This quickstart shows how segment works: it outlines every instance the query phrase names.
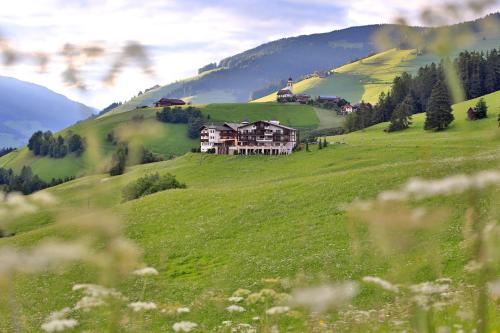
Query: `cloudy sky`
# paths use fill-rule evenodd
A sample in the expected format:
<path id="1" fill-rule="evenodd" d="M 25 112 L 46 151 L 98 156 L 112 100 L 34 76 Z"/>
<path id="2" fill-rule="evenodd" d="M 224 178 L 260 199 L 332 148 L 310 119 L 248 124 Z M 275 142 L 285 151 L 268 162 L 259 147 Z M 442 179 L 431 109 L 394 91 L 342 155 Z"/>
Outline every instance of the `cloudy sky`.
<path id="1" fill-rule="evenodd" d="M 194 75 L 199 67 L 256 46 L 262 43 L 284 37 L 330 31 L 356 25 L 393 22 L 395 17 L 406 16 L 411 24 L 421 24 L 418 13 L 423 7 L 443 5 L 446 0 L 414 0 L 410 1 L 390 0 L 380 1 L 362 0 L 120 0 L 3 0 L 0 9 L 0 37 L 9 48 L 19 53 L 19 61 L 10 66 L 0 65 L 0 75 L 10 76 L 44 85 L 55 91 L 98 108 L 102 108 L 114 101 L 125 101 L 139 91 L 156 84 L 164 84 Z M 102 81 L 125 45 L 131 41 L 137 41 L 145 46 L 154 71 L 153 75 L 145 74 L 138 63 L 131 61 L 117 78 L 113 86 L 105 85 Z M 73 64 L 82 70 L 81 75 L 87 86 L 86 91 L 65 84 L 62 76 L 67 64 L 61 51 L 67 42 L 82 47 L 95 46 L 104 47 L 107 51 L 105 55 L 90 59 L 80 57 L 73 59 Z M 45 72 L 41 74 L 30 55 L 38 52 L 46 53 L 50 58 Z M 499 1 L 491 1 L 485 8 L 484 13 L 500 10 Z M 464 11 L 459 19 L 449 20 L 473 19 L 481 14 Z"/>

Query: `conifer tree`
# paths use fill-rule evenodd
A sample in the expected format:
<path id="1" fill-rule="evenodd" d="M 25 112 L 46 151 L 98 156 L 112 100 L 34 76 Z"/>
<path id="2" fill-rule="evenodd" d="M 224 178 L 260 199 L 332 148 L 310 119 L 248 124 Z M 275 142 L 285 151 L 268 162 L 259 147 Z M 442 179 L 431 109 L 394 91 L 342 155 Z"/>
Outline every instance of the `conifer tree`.
<path id="1" fill-rule="evenodd" d="M 415 108 L 414 107 L 414 99 L 409 94 L 396 108 L 391 117 L 391 121 L 389 126 L 386 131 L 390 132 L 402 130 L 408 128 L 411 123 L 411 116 L 414 112 Z"/>
<path id="2" fill-rule="evenodd" d="M 475 111 L 476 119 L 480 119 L 487 118 L 487 111 L 488 107 L 483 98 L 480 98 L 478 102 L 475 107 Z"/>
<path id="3" fill-rule="evenodd" d="M 427 107 L 426 114 L 426 118 L 424 126 L 424 130 L 442 130 L 448 127 L 448 125 L 455 119 L 452 113 L 450 96 L 449 95 L 447 88 L 443 82 L 439 81 L 433 88 Z"/>

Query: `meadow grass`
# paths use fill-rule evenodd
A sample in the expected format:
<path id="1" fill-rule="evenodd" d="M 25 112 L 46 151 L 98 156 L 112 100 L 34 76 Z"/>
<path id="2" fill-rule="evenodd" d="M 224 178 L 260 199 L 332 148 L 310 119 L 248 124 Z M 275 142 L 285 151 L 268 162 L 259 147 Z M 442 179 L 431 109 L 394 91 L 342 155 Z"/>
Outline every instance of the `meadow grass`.
<path id="1" fill-rule="evenodd" d="M 292 280 L 302 276 L 310 283 L 330 281 L 358 280 L 367 275 L 376 275 L 400 282 L 418 283 L 446 276 L 458 281 L 464 281 L 463 265 L 468 260 L 461 246 L 463 218 L 468 208 L 468 201 L 459 195 L 432 198 L 424 202 L 426 208 L 443 207 L 451 212 L 443 221 L 444 228 L 425 235 L 411 252 L 387 255 L 375 249 L 358 254 L 353 249 L 352 227 L 360 228 L 359 221 L 350 221 L 344 205 L 358 199 L 370 200 L 382 191 L 396 188 L 412 177 L 439 178 L 458 173 L 471 173 L 487 169 L 498 169 L 500 160 L 500 132 L 495 119 L 500 107 L 499 91 L 485 97 L 490 109 L 490 118 L 474 122 L 466 121 L 466 109 L 476 101 L 467 101 L 454 106 L 455 120 L 448 130 L 440 132 L 423 132 L 424 114 L 415 115 L 410 129 L 389 134 L 382 131 L 388 124 L 380 124 L 355 133 L 327 138 L 331 145 L 321 151 L 311 146 L 311 152 L 300 151 L 289 156 L 276 157 L 187 154 L 174 160 L 132 167 L 124 175 L 110 178 L 106 175 L 94 175 L 78 179 L 47 190 L 61 202 L 57 207 L 28 216 L 10 227 L 16 236 L 0 239 L 0 245 L 32 246 L 41 240 L 58 235 L 68 238 L 75 237 L 54 223 L 58 215 L 78 207 L 92 210 L 109 209 L 122 218 L 127 235 L 143 249 L 145 263 L 159 270 L 146 291 L 143 299 L 155 301 L 162 306 L 188 306 L 193 310 L 183 318 L 199 323 L 205 332 L 227 320 L 249 322 L 257 313 L 250 311 L 239 314 L 231 314 L 220 310 L 225 298 L 238 288 L 259 289 L 269 285 L 263 279 L 276 278 Z M 17 300 L 23 324 L 31 331 L 36 332 L 44 318 L 52 311 L 71 305 L 76 299 L 68 293 L 74 283 L 99 281 L 95 271 L 76 265 L 63 271 L 35 276 L 16 274 L 15 290 L 21 297 Z M 122 204 L 121 191 L 125 185 L 149 172 L 171 173 L 188 185 L 187 189 L 161 192 Z M 392 298 L 383 291 L 367 287 L 354 301 L 361 309 L 371 309 Z M 163 332 L 178 319 L 154 312 L 146 315 L 148 332 Z M 140 299 L 141 285 L 134 277 L 118 281 L 117 287 L 134 300 Z M 481 209 L 493 212 L 492 219 L 499 219 L 498 201 L 481 198 Z M 304 327 L 287 317 L 281 327 L 290 331 L 305 331 Z M 8 321 L 0 321 L 0 328 L 6 332 L 11 328 Z M 498 318 L 493 314 L 493 325 L 499 325 Z M 400 262 L 404 262 L 404 274 L 401 274 Z M 86 323 L 77 329 L 84 330 L 90 324 Z M 493 199 L 498 192 L 489 193 Z"/>
<path id="2" fill-rule="evenodd" d="M 199 146 L 199 140 L 187 138 L 187 125 L 179 124 L 162 123 L 155 121 L 155 114 L 162 108 L 147 108 L 124 112 L 83 122 L 62 131 L 63 135 L 71 131 L 86 136 L 94 135 L 97 139 L 97 149 L 101 155 L 100 162 L 106 164 L 117 147 L 106 140 L 108 133 L 126 126 L 134 126 L 133 118 L 139 116 L 144 118 L 143 131 L 129 139 L 134 140 L 148 149 L 167 158 L 171 156 L 179 156 Z M 254 121 L 262 119 L 276 119 L 287 125 L 302 128 L 312 129 L 316 128 L 321 124 L 317 114 L 311 106 L 270 103 L 262 104 L 228 103 L 226 104 L 217 104 L 199 105 L 204 115 L 210 115 L 210 121 L 221 122 L 240 122 L 244 120 Z M 36 157 L 25 147 L 17 151 L 0 158 L 0 167 L 13 169 L 18 172 L 24 165 L 32 167 L 33 172 L 45 180 L 64 177 L 77 176 L 104 168 L 93 163 L 87 153 L 80 157 L 73 155 L 60 159 L 55 159 L 47 157 Z M 338 118 L 332 113 L 322 115 L 322 121 L 327 123 Z M 151 135 L 142 135 L 149 130 Z"/>

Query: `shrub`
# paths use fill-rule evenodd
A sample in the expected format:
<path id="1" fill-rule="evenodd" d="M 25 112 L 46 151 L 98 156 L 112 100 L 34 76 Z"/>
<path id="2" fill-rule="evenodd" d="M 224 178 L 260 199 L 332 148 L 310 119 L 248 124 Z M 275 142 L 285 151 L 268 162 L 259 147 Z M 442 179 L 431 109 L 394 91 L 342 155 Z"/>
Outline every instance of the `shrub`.
<path id="1" fill-rule="evenodd" d="M 178 181 L 175 176 L 169 173 L 161 176 L 157 173 L 153 174 L 148 174 L 140 178 L 134 182 L 129 184 L 124 188 L 122 193 L 124 201 L 136 199 L 147 195 L 166 190 L 170 189 L 181 188 L 186 188 L 185 184 Z"/>

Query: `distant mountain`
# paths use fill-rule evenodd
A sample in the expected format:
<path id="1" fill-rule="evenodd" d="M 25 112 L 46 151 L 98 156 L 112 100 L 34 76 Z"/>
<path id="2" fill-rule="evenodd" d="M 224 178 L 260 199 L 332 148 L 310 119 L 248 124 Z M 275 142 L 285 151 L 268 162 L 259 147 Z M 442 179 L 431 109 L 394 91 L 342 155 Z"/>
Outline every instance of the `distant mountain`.
<path id="1" fill-rule="evenodd" d="M 18 147 L 26 143 L 32 133 L 37 130 L 45 130 L 58 131 L 78 121 L 86 118 L 95 112 L 96 110 L 83 104 L 73 101 L 62 95 L 42 86 L 8 77 L 0 77 L 0 148 L 10 146 Z"/>
<path id="2" fill-rule="evenodd" d="M 364 58 L 381 50 L 380 45 L 375 45 L 373 36 L 382 29 L 396 27 L 392 25 L 382 24 L 354 27 L 325 33 L 286 38 L 264 44 L 255 48 L 222 60 L 217 64 L 209 64 L 198 70 L 200 74 L 194 77 L 156 88 L 135 98 L 110 112 L 115 113 L 128 111 L 144 105 L 150 105 L 161 97 L 182 98 L 197 104 L 225 102 L 245 102 L 256 96 L 251 93 L 266 87 L 274 87 L 290 76 L 294 79 L 318 71 L 329 70 L 343 65 L 357 59 Z M 465 28 L 475 32 L 473 37 L 477 40 L 484 38 L 482 33 L 486 18 L 476 20 L 455 25 L 451 27 L 459 31 Z M 441 28 L 409 27 L 413 31 L 425 35 L 425 41 L 437 35 Z M 394 32 L 391 37 L 394 43 L 405 49 L 405 36 Z M 490 14 L 488 19 L 500 19 L 500 13 Z"/>

